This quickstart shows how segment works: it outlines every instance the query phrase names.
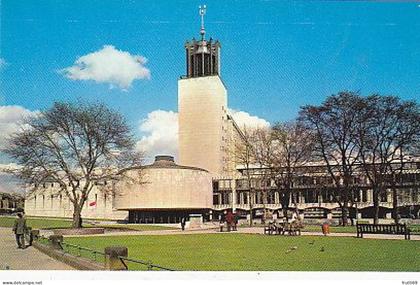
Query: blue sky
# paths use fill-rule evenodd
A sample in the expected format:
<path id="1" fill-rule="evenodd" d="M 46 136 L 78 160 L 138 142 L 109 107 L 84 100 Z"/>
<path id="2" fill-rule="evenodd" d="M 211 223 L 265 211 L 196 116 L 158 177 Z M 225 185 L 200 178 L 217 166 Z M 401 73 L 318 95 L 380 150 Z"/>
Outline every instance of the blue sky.
<path id="1" fill-rule="evenodd" d="M 372 93 L 393 94 L 405 99 L 418 100 L 420 87 L 420 5 L 415 2 L 305 1 L 116 1 L 25 1 L 1 0 L 0 57 L 5 61 L 0 70 L 0 105 L 17 105 L 33 111 L 48 108 L 55 101 L 96 100 L 104 102 L 123 113 L 140 137 L 138 123 L 156 109 L 177 111 L 177 78 L 185 72 L 184 42 L 194 36 L 198 38 L 199 26 L 198 5 L 207 3 L 206 27 L 207 35 L 220 40 L 222 47 L 222 78 L 228 89 L 230 109 L 242 110 L 271 122 L 289 120 L 296 117 L 300 105 L 319 104 L 329 95 L 342 90 L 361 91 L 364 95 Z M 116 49 L 149 59 L 145 65 L 150 71 L 150 79 L 135 80 L 127 90 L 92 81 L 71 80 L 58 71 L 73 65 L 77 58 L 102 49 L 104 45 L 113 45 Z"/>
<path id="2" fill-rule="evenodd" d="M 244 120 L 263 123 L 290 120 L 296 117 L 301 105 L 321 103 L 328 95 L 344 90 L 360 91 L 364 95 L 375 93 L 396 95 L 407 100 L 420 100 L 420 2 L 306 1 L 155 1 L 122 1 L 110 0 L 92 1 L 0 0 L 0 148 L 4 142 L 4 137 L 16 129 L 20 116 L 50 107 L 54 101 L 75 101 L 80 98 L 87 101 L 101 101 L 123 113 L 135 132 L 140 145 L 147 149 L 149 158 L 158 153 L 177 154 L 177 80 L 185 71 L 184 41 L 198 36 L 200 23 L 198 9 L 199 4 L 207 4 L 206 27 L 207 35 L 219 40 L 222 45 L 222 78 L 228 88 L 229 108 L 243 111 L 240 117 Z M 61 70 L 73 66 L 78 58 L 98 54 L 106 45 L 115 47 L 109 50 L 135 66 L 139 60 L 145 73 L 124 87 L 88 80 L 72 80 Z M 0 191 L 14 191 L 15 187 L 8 177 L 0 175 Z M 99 59 L 100 67 L 110 65 L 106 56 Z M 0 152 L 0 163 L 10 162 Z"/>

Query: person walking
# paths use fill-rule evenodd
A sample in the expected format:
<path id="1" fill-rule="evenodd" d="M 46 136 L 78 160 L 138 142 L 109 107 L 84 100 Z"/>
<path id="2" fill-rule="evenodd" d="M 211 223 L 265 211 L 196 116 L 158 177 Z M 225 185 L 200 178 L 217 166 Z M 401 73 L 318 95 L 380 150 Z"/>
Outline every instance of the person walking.
<path id="1" fill-rule="evenodd" d="M 186 222 L 186 218 L 184 217 L 182 217 L 181 220 L 181 226 L 183 232 L 185 229 Z"/>
<path id="2" fill-rule="evenodd" d="M 25 248 L 25 241 L 24 236 L 26 229 L 26 219 L 24 218 L 22 213 L 17 213 L 17 219 L 15 220 L 13 228 L 13 232 L 15 233 L 16 240 L 18 247 L 18 248 L 23 249 Z"/>

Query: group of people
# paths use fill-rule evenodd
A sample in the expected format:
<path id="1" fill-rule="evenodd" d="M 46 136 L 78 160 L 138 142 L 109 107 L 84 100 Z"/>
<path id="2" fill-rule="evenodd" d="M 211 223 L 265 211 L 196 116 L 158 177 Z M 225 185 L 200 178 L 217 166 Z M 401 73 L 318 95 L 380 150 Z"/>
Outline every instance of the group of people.
<path id="1" fill-rule="evenodd" d="M 228 232 L 233 231 L 237 231 L 237 227 L 239 219 L 239 215 L 238 217 L 237 213 L 233 213 L 230 211 L 226 212 L 220 217 L 220 231 L 223 232 L 223 229 L 226 223 L 226 227 Z"/>
<path id="2" fill-rule="evenodd" d="M 24 215 L 24 212 L 17 212 L 17 217 L 14 222 L 13 229 L 18 247 L 18 249 L 24 249 L 26 248 L 25 243 L 25 238 L 24 236 L 28 229 L 26 223 L 26 219 Z"/>

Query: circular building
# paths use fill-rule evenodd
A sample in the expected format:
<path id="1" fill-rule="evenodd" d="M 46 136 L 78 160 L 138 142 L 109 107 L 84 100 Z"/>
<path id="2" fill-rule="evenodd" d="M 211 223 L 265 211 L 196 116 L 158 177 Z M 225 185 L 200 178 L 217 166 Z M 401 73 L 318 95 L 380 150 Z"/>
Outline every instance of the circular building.
<path id="1" fill-rule="evenodd" d="M 114 203 L 116 209 L 121 210 L 125 210 L 129 212 L 129 222 L 134 223 L 179 223 L 184 216 L 187 220 L 190 215 L 197 214 L 201 214 L 206 221 L 208 218 L 209 212 L 212 207 L 212 181 L 210 173 L 204 169 L 193 167 L 177 165 L 172 156 L 156 156 L 153 164 L 140 167 L 140 168 L 127 171 L 127 177 L 116 183 Z"/>

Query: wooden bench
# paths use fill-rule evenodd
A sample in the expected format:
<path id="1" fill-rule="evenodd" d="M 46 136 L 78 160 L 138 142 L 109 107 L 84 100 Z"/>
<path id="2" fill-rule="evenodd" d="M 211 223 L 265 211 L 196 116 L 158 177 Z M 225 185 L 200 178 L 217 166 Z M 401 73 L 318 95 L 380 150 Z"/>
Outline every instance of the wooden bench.
<path id="1" fill-rule="evenodd" d="M 357 237 L 363 238 L 363 234 L 385 234 L 400 235 L 404 235 L 404 236 L 406 240 L 410 240 L 410 229 L 405 225 L 407 224 L 397 224 L 383 225 L 365 224 L 361 224 L 357 223 L 356 225 L 357 229 Z"/>
<path id="2" fill-rule="evenodd" d="M 278 224 L 278 225 L 271 223 L 268 224 L 268 225 L 264 227 L 264 234 L 273 235 L 284 235 L 286 232 L 290 235 L 301 235 L 301 230 L 303 227 L 302 225 L 298 223 Z"/>
<path id="3" fill-rule="evenodd" d="M 272 223 L 271 222 L 266 226 L 264 228 L 264 234 L 270 234 L 268 235 L 276 234 L 276 226 Z"/>
<path id="4" fill-rule="evenodd" d="M 295 223 L 290 223 L 286 225 L 283 231 L 283 235 L 286 231 L 287 233 L 288 231 L 289 235 L 301 235 L 301 229 L 304 227 L 299 223 L 293 222 Z"/>

